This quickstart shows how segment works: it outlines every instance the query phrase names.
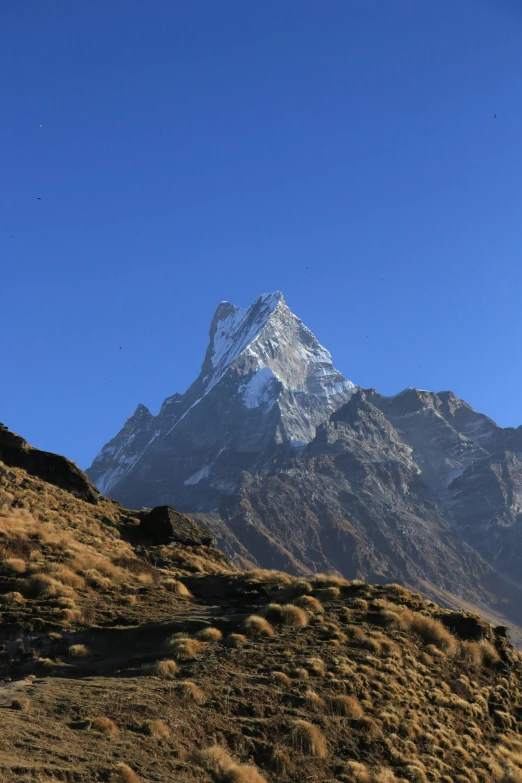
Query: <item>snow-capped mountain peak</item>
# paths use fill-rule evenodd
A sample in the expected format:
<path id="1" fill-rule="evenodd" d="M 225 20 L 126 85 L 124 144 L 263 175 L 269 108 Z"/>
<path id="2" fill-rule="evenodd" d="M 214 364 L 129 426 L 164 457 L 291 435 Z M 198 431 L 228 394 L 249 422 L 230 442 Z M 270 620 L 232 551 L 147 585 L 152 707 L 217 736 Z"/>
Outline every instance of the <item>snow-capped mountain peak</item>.
<path id="1" fill-rule="evenodd" d="M 233 490 L 236 480 L 250 459 L 275 443 L 306 444 L 314 438 L 317 427 L 351 397 L 356 387 L 335 369 L 330 353 L 319 343 L 311 331 L 289 309 L 281 292 L 259 296 L 249 308 L 240 308 L 228 302 L 219 303 L 211 323 L 208 346 L 199 376 L 184 395 L 172 395 L 166 399 L 156 417 L 139 408 L 120 433 L 103 448 L 88 472 L 91 479 L 115 497 L 131 502 L 128 492 L 147 506 L 151 497 L 157 503 L 159 498 L 183 506 L 179 493 L 193 492 L 192 487 L 208 486 L 211 497 Z"/>

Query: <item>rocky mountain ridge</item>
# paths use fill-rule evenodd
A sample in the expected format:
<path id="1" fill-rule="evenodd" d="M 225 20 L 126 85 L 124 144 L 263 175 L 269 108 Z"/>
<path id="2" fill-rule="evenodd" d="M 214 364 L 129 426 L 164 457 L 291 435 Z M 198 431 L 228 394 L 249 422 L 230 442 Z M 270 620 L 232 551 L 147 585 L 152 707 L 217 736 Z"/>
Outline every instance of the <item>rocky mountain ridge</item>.
<path id="1" fill-rule="evenodd" d="M 185 394 L 168 398 L 156 418 L 141 406 L 115 439 L 104 448 L 87 474 L 99 487 L 127 505 L 138 507 L 168 503 L 195 515 L 212 530 L 221 548 L 240 565 L 247 563 L 305 573 L 334 570 L 349 578 L 405 582 L 443 601 L 446 592 L 496 612 L 506 610 L 515 622 L 520 622 L 518 576 L 522 553 L 522 428 L 502 428 L 448 391 L 437 393 L 410 388 L 390 398 L 355 386 L 335 371 L 330 356 L 278 295 L 261 296 L 247 311 L 222 302 L 212 322 L 209 345 L 200 376 Z"/>

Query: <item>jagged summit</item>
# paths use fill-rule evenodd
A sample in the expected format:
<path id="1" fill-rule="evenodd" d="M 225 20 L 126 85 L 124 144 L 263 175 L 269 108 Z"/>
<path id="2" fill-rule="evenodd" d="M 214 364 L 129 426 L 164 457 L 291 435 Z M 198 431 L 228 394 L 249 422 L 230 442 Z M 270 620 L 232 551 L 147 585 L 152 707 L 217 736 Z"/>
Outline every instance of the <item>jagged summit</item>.
<path id="1" fill-rule="evenodd" d="M 278 444 L 303 445 L 313 440 L 318 425 L 353 395 L 356 386 L 334 368 L 331 355 L 288 307 L 281 292 L 260 295 L 249 308 L 240 308 L 228 302 L 219 303 L 210 325 L 209 342 L 199 376 L 183 395 L 175 394 L 166 399 L 156 418 L 143 406 L 139 406 L 118 435 L 103 448 L 87 473 L 102 491 L 126 503 L 150 505 L 152 498 L 186 507 L 194 507 L 194 486 L 199 485 L 197 506 L 212 507 L 223 493 L 233 489 L 241 472 L 249 467 L 258 455 Z"/>

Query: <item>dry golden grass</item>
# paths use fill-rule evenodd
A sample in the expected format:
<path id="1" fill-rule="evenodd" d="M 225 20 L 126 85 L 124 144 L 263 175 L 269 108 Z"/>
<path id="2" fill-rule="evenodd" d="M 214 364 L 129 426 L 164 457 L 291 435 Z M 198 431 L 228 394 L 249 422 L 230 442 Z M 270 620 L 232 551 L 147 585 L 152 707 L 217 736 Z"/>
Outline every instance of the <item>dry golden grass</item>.
<path id="1" fill-rule="evenodd" d="M 269 622 L 273 624 L 290 626 L 297 628 L 303 628 L 307 626 L 308 622 L 308 616 L 304 610 L 294 605 L 290 604 L 281 605 L 274 603 L 270 603 L 265 611 L 265 615 Z"/>
<path id="2" fill-rule="evenodd" d="M 253 765 L 238 764 L 223 747 L 214 746 L 204 750 L 193 753 L 193 762 L 207 771 L 217 783 L 267 783 L 264 777 Z"/>
<path id="3" fill-rule="evenodd" d="M 16 698 L 11 701 L 11 708 L 15 710 L 22 711 L 28 711 L 31 707 L 31 703 L 30 699 L 26 698 Z"/>
<path id="4" fill-rule="evenodd" d="M 159 740 L 166 740 L 170 738 L 170 730 L 167 724 L 163 721 L 159 719 L 145 721 L 142 728 L 145 734 Z"/>
<path id="5" fill-rule="evenodd" d="M 248 635 L 259 637 L 270 637 L 274 636 L 274 630 L 270 623 L 265 618 L 258 615 L 250 615 L 245 622 L 245 630 Z"/>
<path id="6" fill-rule="evenodd" d="M 69 655 L 76 657 L 85 657 L 89 655 L 89 649 L 83 644 L 77 644 L 71 645 L 68 649 Z"/>
<path id="7" fill-rule="evenodd" d="M 353 719 L 363 717 L 364 711 L 359 701 L 354 696 L 340 695 L 329 697 L 327 704 L 328 708 L 332 715 L 353 718 Z"/>
<path id="8" fill-rule="evenodd" d="M 174 657 L 179 660 L 191 660 L 197 658 L 202 652 L 204 648 L 204 644 L 196 639 L 185 637 L 174 637 L 166 643 L 169 649 Z"/>
<path id="9" fill-rule="evenodd" d="M 113 739 L 118 733 L 118 727 L 116 723 L 111 719 L 105 716 L 98 716 L 100 717 L 93 718 L 91 722 L 91 726 L 93 730 L 104 734 Z"/>
<path id="10" fill-rule="evenodd" d="M 274 682 L 282 686 L 287 687 L 292 684 L 292 679 L 285 673 L 281 671 L 272 671 L 271 677 Z"/>
<path id="11" fill-rule="evenodd" d="M 170 592 L 178 596 L 178 597 L 191 598 L 192 596 L 189 590 L 181 581 L 174 579 L 167 579 L 163 581 L 163 586 Z"/>
<path id="12" fill-rule="evenodd" d="M 228 634 L 224 641 L 225 645 L 229 647 L 238 648 L 238 649 L 244 647 L 247 642 L 247 638 L 245 635 L 237 633 Z"/>
<path id="13" fill-rule="evenodd" d="M 325 758 L 327 755 L 327 745 L 321 730 L 315 725 L 305 720 L 299 719 L 293 722 L 290 737 L 290 741 L 294 749 L 301 753 L 318 758 Z"/>
<path id="14" fill-rule="evenodd" d="M 139 783 L 139 779 L 137 774 L 126 764 L 120 761 L 116 766 L 115 774 L 116 780 L 122 783 Z"/>
<path id="15" fill-rule="evenodd" d="M 218 629 L 214 627 L 208 627 L 203 629 L 196 633 L 196 638 L 201 641 L 206 642 L 212 642 L 216 643 L 222 640 L 223 636 L 222 632 Z"/>
<path id="16" fill-rule="evenodd" d="M 324 613 L 324 608 L 320 601 L 316 597 L 309 595 L 300 595 L 295 601 L 295 605 L 310 612 L 317 613 Z"/>
<path id="17" fill-rule="evenodd" d="M 153 664 L 148 670 L 152 674 L 163 679 L 170 679 L 174 678 L 178 671 L 178 665 L 174 660 L 168 659 L 164 659 Z"/>
<path id="18" fill-rule="evenodd" d="M 207 695 L 201 690 L 197 684 L 191 681 L 183 681 L 176 684 L 175 688 L 175 692 L 179 698 L 186 702 L 190 703 L 190 702 L 201 705 L 207 701 Z"/>

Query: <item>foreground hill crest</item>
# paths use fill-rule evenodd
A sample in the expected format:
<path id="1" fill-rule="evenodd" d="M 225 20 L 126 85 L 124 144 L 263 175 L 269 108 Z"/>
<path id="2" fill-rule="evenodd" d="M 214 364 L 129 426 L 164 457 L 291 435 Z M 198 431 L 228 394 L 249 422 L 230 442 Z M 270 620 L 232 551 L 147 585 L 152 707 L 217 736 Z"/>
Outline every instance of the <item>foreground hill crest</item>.
<path id="1" fill-rule="evenodd" d="M 239 570 L 186 518 L 169 509 L 134 512 L 98 494 L 95 502 L 77 492 L 91 486 L 81 471 L 65 459 L 33 450 L 20 437 L 9 434 L 21 466 L 4 449 L 0 465 L 0 701 L 2 712 L 1 780 L 7 783 L 151 783 L 164 780 L 193 783 L 515 783 L 522 779 L 522 664 L 503 627 L 494 627 L 470 612 L 446 610 L 397 584 L 373 585 L 331 574 L 317 574 L 305 578 L 265 569 Z M 365 425 L 360 407 L 352 403 L 343 419 Z"/>

